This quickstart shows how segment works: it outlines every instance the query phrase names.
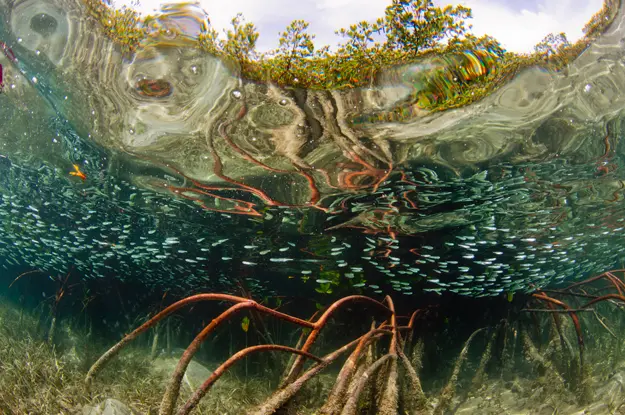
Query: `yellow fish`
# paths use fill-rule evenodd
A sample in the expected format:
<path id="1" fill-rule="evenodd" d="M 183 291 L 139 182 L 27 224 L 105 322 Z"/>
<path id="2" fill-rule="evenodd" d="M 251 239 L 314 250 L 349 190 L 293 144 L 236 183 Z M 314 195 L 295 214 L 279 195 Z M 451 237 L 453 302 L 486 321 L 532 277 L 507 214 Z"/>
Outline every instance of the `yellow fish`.
<path id="1" fill-rule="evenodd" d="M 74 170 L 76 170 L 69 173 L 71 176 L 75 176 L 78 177 L 84 181 L 86 180 L 87 176 L 81 171 L 79 166 L 77 164 L 73 164 Z"/>

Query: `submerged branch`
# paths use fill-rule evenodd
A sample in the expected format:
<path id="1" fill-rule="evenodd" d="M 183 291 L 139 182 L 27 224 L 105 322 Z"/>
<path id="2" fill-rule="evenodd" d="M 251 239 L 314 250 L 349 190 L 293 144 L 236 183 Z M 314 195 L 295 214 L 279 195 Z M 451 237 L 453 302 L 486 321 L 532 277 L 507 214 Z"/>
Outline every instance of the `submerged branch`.
<path id="1" fill-rule="evenodd" d="M 186 415 L 197 406 L 199 402 L 205 395 L 214 383 L 234 364 L 238 361 L 244 358 L 249 354 L 261 351 L 281 351 L 296 354 L 316 361 L 323 364 L 323 360 L 306 352 L 286 346 L 276 345 L 258 345 L 256 346 L 252 346 L 237 352 L 215 370 L 213 372 L 209 377 L 196 391 L 183 407 L 178 411 L 178 415 Z"/>

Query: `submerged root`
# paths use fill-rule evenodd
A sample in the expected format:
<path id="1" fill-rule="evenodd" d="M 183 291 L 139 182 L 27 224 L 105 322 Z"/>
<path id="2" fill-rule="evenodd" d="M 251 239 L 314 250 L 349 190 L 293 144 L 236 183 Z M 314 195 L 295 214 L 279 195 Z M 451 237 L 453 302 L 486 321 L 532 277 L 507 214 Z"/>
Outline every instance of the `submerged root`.
<path id="1" fill-rule="evenodd" d="M 485 381 L 486 366 L 490 359 L 492 355 L 492 348 L 494 343 L 495 343 L 497 332 L 498 331 L 494 330 L 488 342 L 472 381 L 472 385 L 474 389 L 478 389 Z"/>
<path id="2" fill-rule="evenodd" d="M 378 409 L 378 413 L 381 415 L 396 415 L 398 406 L 399 394 L 397 368 L 397 354 L 393 354 L 389 364 L 388 370 L 384 384 L 383 394 Z"/>
<path id="3" fill-rule="evenodd" d="M 459 356 L 456 361 L 452 374 L 447 384 L 442 391 L 440 395 L 439 402 L 435 409 L 434 414 L 437 415 L 442 415 L 449 405 L 454 397 L 459 374 L 463 363 L 466 358 L 470 344 L 475 336 L 484 329 L 482 328 L 473 332 L 467 340 Z"/>
<path id="4" fill-rule="evenodd" d="M 252 346 L 238 352 L 216 369 L 210 376 L 196 391 L 183 407 L 178 411 L 178 415 L 186 415 L 193 409 L 194 409 L 212 386 L 225 372 L 231 366 L 238 361 L 246 357 L 248 354 L 259 351 L 282 351 L 300 355 L 316 361 L 323 364 L 322 360 L 306 352 L 288 347 L 277 345 L 260 345 L 258 346 Z"/>
<path id="5" fill-rule="evenodd" d="M 251 352 L 285 351 L 295 356 L 288 364 L 279 388 L 258 406 L 245 412 L 249 415 L 269 415 L 294 410 L 307 405 L 302 401 L 310 387 L 304 388 L 314 378 L 320 381 L 320 373 L 349 353 L 336 376 L 327 374 L 328 380 L 334 377 L 334 383 L 326 399 L 320 404 L 311 399 L 318 415 L 356 415 L 364 412 L 385 415 L 443 415 L 455 404 L 462 405 L 456 397 L 459 384 L 467 384 L 481 391 L 489 389 L 487 367 L 503 368 L 501 375 L 512 372 L 515 364 L 522 363 L 521 355 L 525 355 L 525 361 L 540 369 L 541 392 L 550 398 L 574 388 L 579 402 L 590 402 L 592 398 L 590 366 L 584 359 L 584 341 L 581 328 L 588 320 L 578 319 L 577 311 L 590 311 L 583 307 L 577 308 L 541 292 L 533 295 L 533 301 L 540 300 L 550 309 L 523 309 L 532 312 L 530 323 L 535 330 L 520 330 L 527 320 L 505 321 L 487 337 L 484 350 L 477 357 L 474 375 L 461 379 L 461 372 L 475 338 L 484 328 L 477 329 L 467 338 L 453 366 L 450 377 L 439 392 L 438 398 L 429 398 L 419 376 L 423 363 L 430 364 L 424 343 L 428 336 L 415 336 L 413 345 L 414 312 L 408 326 L 399 326 L 392 300 L 388 297 L 382 302 L 363 296 L 352 296 L 336 301 L 318 316 L 305 320 L 267 308 L 248 298 L 216 294 L 203 294 L 184 299 L 168 307 L 125 337 L 97 360 L 88 373 L 85 383 L 89 389 L 94 377 L 108 361 L 133 339 L 182 306 L 197 301 L 209 300 L 228 301 L 234 304 L 204 327 L 184 352 L 168 384 L 160 406 L 160 415 L 187 414 L 196 407 L 215 382 L 235 363 Z M 204 383 L 193 395 L 182 408 L 176 408 L 180 393 L 181 383 L 190 362 L 200 346 L 217 327 L 243 310 L 252 311 L 294 324 L 305 329 L 295 348 L 271 344 L 252 346 L 232 354 Z M 321 332 L 337 309 L 351 302 L 367 303 L 386 313 L 388 319 L 376 328 L 373 324 L 367 333 L 320 358 L 313 356 L 311 352 Z M 609 305 L 622 298 L 603 294 L 592 298 L 593 305 L 603 300 Z M 566 333 L 573 339 L 573 329 L 578 340 L 579 356 Z M 329 390 L 329 384 L 323 374 L 325 387 L 319 388 L 316 393 Z M 494 356 L 502 360 L 500 365 L 489 365 Z M 571 319 L 561 319 L 556 313 L 567 314 Z M 316 361 L 305 368 L 305 359 Z M 601 330 L 604 335 L 615 334 L 610 330 Z M 563 363 L 555 363 L 552 359 L 568 360 Z M 463 402 L 474 398 L 470 393 Z M 407 329 L 406 342 L 401 341 Z M 435 353 L 440 356 L 440 347 Z"/>
<path id="6" fill-rule="evenodd" d="M 154 335 L 152 341 L 152 343 L 150 355 L 150 359 L 152 360 L 156 359 L 157 355 L 158 355 L 158 351 L 159 333 L 160 323 L 156 325 Z"/>
<path id="7" fill-rule="evenodd" d="M 261 405 L 257 408 L 248 412 L 248 415 L 271 415 L 297 394 L 304 384 L 317 375 L 323 370 L 351 348 L 363 341 L 366 343 L 374 342 L 385 334 L 391 334 L 385 330 L 378 329 L 369 332 L 360 339 L 355 340 L 323 358 L 320 363 L 307 371 L 294 382 L 279 390 L 275 393 Z"/>
<path id="8" fill-rule="evenodd" d="M 351 395 L 349 396 L 341 413 L 341 415 L 357 415 L 358 402 L 362 392 L 368 382 L 378 370 L 390 360 L 396 359 L 396 356 L 390 354 L 386 354 L 380 358 L 367 368 L 360 377 L 356 379 L 356 382 Z"/>
<path id="9" fill-rule="evenodd" d="M 395 344 L 396 329 L 394 311 L 390 298 L 388 301 L 391 308 L 387 308 L 384 304 L 365 296 L 348 296 L 337 301 L 328 308 L 319 319 L 314 322 L 304 320 L 270 309 L 250 299 L 223 294 L 199 294 L 179 301 L 166 308 L 155 316 L 126 336 L 98 359 L 88 371 L 85 381 L 86 390 L 90 390 L 95 376 L 109 360 L 115 356 L 125 345 L 175 311 L 188 304 L 200 301 L 212 300 L 232 302 L 236 303 L 209 323 L 194 339 L 184 352 L 178 363 L 165 392 L 159 411 L 159 415 L 169 415 L 173 414 L 180 392 L 181 383 L 191 360 L 207 337 L 222 323 L 243 310 L 251 310 L 264 313 L 311 330 L 301 349 L 295 349 L 279 345 L 271 345 L 253 346 L 235 354 L 214 372 L 180 411 L 179 414 L 185 414 L 195 407 L 215 381 L 234 363 L 251 351 L 262 350 L 282 350 L 298 355 L 294 361 L 283 384 L 285 389 L 298 380 L 300 372 L 304 363 L 303 358 L 319 360 L 318 368 L 322 368 L 329 364 L 313 356 L 308 352 L 318 336 L 320 331 L 334 312 L 345 304 L 353 302 L 365 302 L 391 313 L 393 344 Z M 300 386 L 288 389 L 294 394 L 299 390 Z M 297 383 L 302 386 L 305 381 Z M 290 394 L 286 394 L 286 400 Z"/>
<path id="10" fill-rule="evenodd" d="M 350 383 L 358 367 L 362 367 L 363 366 L 358 364 L 361 359 L 363 351 L 367 346 L 368 340 L 367 336 L 363 336 L 363 337 L 356 348 L 345 362 L 327 399 L 326 402 L 320 411 L 320 415 L 333 415 L 340 412 L 344 399 L 346 393 Z M 372 324 L 371 331 L 375 330 L 374 324 Z"/>
<path id="11" fill-rule="evenodd" d="M 427 398 L 422 388 L 421 382 L 417 374 L 416 370 L 402 351 L 399 351 L 398 355 L 407 376 L 408 385 L 405 389 L 405 398 L 407 402 L 407 406 L 412 409 L 417 413 L 424 410 L 427 404 Z"/>
<path id="12" fill-rule="evenodd" d="M 540 367 L 545 371 L 547 378 L 547 382 L 558 389 L 565 389 L 565 381 L 551 362 L 543 357 L 539 352 L 527 333 L 523 332 L 521 335 L 527 359 Z"/>

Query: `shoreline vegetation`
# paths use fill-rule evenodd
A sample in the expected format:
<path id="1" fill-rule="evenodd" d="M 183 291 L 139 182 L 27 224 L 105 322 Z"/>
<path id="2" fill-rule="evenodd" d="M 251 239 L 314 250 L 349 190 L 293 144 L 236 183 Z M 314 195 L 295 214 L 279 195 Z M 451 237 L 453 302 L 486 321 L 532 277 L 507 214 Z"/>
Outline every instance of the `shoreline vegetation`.
<path id="1" fill-rule="evenodd" d="M 231 21 L 231 27 L 221 35 L 211 26 L 209 18 L 204 15 L 199 35 L 193 37 L 177 32 L 176 28 L 162 20 L 163 15 L 142 17 L 130 8 L 115 9 L 98 0 L 83 0 L 90 15 L 97 20 L 107 36 L 116 43 L 124 54 L 131 54 L 151 39 L 164 46 L 192 46 L 216 56 L 238 72 L 243 79 L 258 82 L 268 82 L 284 88 L 299 88 L 317 90 L 364 88 L 375 85 L 382 75 L 394 79 L 411 87 L 410 106 L 429 111 L 440 111 L 464 106 L 483 98 L 527 67 L 540 67 L 554 71 L 562 71 L 609 27 L 617 12 L 619 0 L 605 0 L 602 8 L 588 22 L 583 29 L 584 37 L 571 44 L 565 33 L 549 34 L 528 53 L 506 52 L 496 39 L 488 35 L 477 37 L 470 33 L 471 9 L 461 6 L 436 7 L 431 0 L 391 0 L 383 16 L 372 22 L 362 21 L 335 32 L 342 41 L 333 52 L 328 46 L 319 47 L 314 44 L 315 35 L 308 32 L 309 22 L 295 19 L 280 35 L 277 48 L 265 54 L 255 49 L 260 35 L 253 23 L 247 22 L 240 12 Z M 418 62 L 428 62 L 412 73 L 408 66 Z M 177 9 L 177 13 L 189 14 L 190 9 Z"/>

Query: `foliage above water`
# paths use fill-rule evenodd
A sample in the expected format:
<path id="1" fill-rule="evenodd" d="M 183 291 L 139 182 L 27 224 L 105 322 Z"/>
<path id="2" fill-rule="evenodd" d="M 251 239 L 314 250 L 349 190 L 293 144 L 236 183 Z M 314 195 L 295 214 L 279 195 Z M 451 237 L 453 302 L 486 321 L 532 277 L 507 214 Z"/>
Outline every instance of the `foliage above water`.
<path id="1" fill-rule="evenodd" d="M 529 54 L 520 54 L 506 51 L 495 38 L 487 35 L 478 38 L 470 32 L 471 9 L 460 5 L 438 7 L 430 0 L 392 0 L 383 16 L 373 21 L 361 21 L 335 32 L 343 40 L 334 52 L 327 46 L 319 47 L 314 43 L 315 35 L 309 32 L 309 23 L 304 20 L 294 20 L 280 35 L 277 48 L 265 53 L 257 51 L 257 42 L 260 36 L 255 24 L 247 22 L 240 12 L 231 21 L 231 27 L 221 36 L 212 26 L 208 17 L 203 15 L 199 33 L 191 39 L 174 25 L 156 24 L 160 16 L 141 18 L 135 11 L 125 8 L 117 10 L 108 7 L 99 0 L 83 0 L 109 36 L 118 43 L 123 53 L 132 53 L 149 37 L 175 38 L 218 56 L 238 68 L 243 78 L 263 82 L 271 82 L 281 86 L 314 89 L 339 89 L 372 86 L 384 69 L 408 64 L 438 56 L 468 54 L 469 58 L 446 61 L 444 71 L 433 71 L 437 79 L 423 96 L 415 97 L 418 108 L 430 110 L 442 110 L 466 105 L 486 95 L 524 68 L 531 66 L 542 66 L 552 70 L 560 70 L 585 50 L 592 40 L 607 28 L 616 14 L 616 0 L 605 0 L 603 8 L 593 16 L 583 29 L 584 37 L 574 43 L 569 42 L 565 33 L 547 35 Z M 466 72 L 467 66 L 478 64 L 484 68 L 466 77 L 457 76 L 459 72 Z M 477 63 L 469 57 L 477 52 Z"/>

